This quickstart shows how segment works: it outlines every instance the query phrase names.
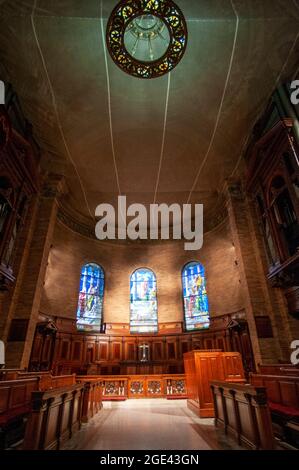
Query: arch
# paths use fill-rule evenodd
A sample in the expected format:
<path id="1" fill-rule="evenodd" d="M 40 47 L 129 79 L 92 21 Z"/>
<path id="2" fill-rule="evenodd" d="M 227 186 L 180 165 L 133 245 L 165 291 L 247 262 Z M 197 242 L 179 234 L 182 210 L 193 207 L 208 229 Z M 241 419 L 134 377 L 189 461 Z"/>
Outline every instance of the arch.
<path id="1" fill-rule="evenodd" d="M 183 294 L 184 316 L 185 330 L 189 331 L 209 328 L 210 324 L 210 320 L 208 298 L 206 288 L 205 270 L 203 265 L 196 261 L 186 263 L 182 271 L 182 286 Z"/>
<path id="2" fill-rule="evenodd" d="M 133 272 L 130 278 L 130 333 L 154 333 L 158 332 L 158 320 L 157 297 L 157 284 L 155 272 L 147 268 L 139 268 Z"/>
<path id="3" fill-rule="evenodd" d="M 95 263 L 88 263 L 83 266 L 81 270 L 78 304 L 77 313 L 77 329 L 85 331 L 101 331 L 103 316 L 103 309 L 104 287 L 105 277 L 103 268 Z"/>

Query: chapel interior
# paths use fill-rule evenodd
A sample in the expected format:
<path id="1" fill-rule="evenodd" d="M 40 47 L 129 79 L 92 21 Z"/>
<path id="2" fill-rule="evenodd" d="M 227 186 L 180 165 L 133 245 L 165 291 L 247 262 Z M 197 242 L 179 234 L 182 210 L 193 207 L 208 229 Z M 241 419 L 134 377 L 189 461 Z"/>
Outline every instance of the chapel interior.
<path id="1" fill-rule="evenodd" d="M 88 0 L 81 2 L 73 0 L 5 0 L 0 3 L 0 81 L 5 99 L 0 104 L 0 341 L 0 450 L 93 449 L 237 449 L 272 450 L 299 449 L 299 102 L 291 101 L 292 85 L 299 77 L 299 2 L 295 0 L 127 0 Z M 124 237 L 99 240 L 95 232 L 98 205 L 109 204 L 117 209 L 119 196 L 126 196 L 126 205 L 141 204 L 149 211 L 152 204 L 203 205 L 203 244 L 199 250 L 185 250 L 185 239 L 150 239 L 148 234 L 135 240 Z"/>

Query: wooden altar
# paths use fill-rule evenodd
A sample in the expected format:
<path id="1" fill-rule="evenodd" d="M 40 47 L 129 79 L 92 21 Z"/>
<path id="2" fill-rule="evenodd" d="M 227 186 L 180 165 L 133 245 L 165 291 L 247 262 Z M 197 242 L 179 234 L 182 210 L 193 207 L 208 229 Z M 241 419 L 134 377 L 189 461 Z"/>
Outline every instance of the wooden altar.
<path id="1" fill-rule="evenodd" d="M 188 399 L 188 406 L 194 410 L 201 418 L 214 417 L 214 410 L 213 399 L 210 386 L 211 380 L 219 380 L 227 382 L 245 383 L 244 372 L 241 355 L 237 352 L 223 352 L 220 350 L 195 350 L 184 354 L 184 361 L 186 380 L 186 384 Z"/>

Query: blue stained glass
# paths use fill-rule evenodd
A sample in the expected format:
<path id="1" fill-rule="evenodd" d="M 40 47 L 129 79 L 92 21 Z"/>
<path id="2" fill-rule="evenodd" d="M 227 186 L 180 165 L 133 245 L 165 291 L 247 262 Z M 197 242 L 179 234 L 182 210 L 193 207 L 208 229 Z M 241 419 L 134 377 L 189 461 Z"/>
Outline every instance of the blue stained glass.
<path id="1" fill-rule="evenodd" d="M 192 262 L 187 264 L 183 270 L 182 276 L 183 294 L 184 305 L 185 325 L 186 330 L 189 331 L 209 328 L 210 324 L 209 308 L 204 267 L 200 263 Z"/>
<path id="2" fill-rule="evenodd" d="M 137 270 L 131 275 L 130 284 L 130 329 L 131 333 L 156 333 L 158 330 L 157 297 L 157 293 L 156 276 L 151 270 L 143 268 Z"/>
<path id="3" fill-rule="evenodd" d="M 104 292 L 104 272 L 102 268 L 94 263 L 90 263 L 83 266 L 81 271 L 80 286 L 77 313 L 77 329 L 85 331 L 100 331 L 102 323 L 103 300 Z"/>

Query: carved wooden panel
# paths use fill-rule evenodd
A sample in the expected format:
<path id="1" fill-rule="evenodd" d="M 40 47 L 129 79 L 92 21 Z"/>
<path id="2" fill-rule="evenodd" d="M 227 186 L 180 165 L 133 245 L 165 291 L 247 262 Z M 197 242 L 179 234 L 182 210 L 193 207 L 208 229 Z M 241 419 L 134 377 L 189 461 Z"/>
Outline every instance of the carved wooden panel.
<path id="1" fill-rule="evenodd" d="M 176 359 L 176 343 L 174 342 L 168 342 L 167 345 L 167 356 L 169 360 Z"/>
<path id="2" fill-rule="evenodd" d="M 106 342 L 100 342 L 100 360 L 108 360 L 108 343 Z"/>
<path id="3" fill-rule="evenodd" d="M 72 359 L 75 360 L 80 360 L 81 358 L 81 345 L 82 343 L 78 341 L 75 341 L 73 344 L 73 348 Z"/>
<path id="4" fill-rule="evenodd" d="M 60 358 L 63 359 L 68 359 L 69 345 L 69 341 L 67 340 L 63 340 L 61 346 L 61 351 Z"/>
<path id="5" fill-rule="evenodd" d="M 113 343 L 112 346 L 112 359 L 115 360 L 120 360 L 121 358 L 121 344 L 119 343 Z"/>
<path id="6" fill-rule="evenodd" d="M 153 359 L 157 361 L 162 359 L 163 357 L 163 342 L 159 341 L 161 342 L 154 342 L 153 345 Z"/>
<path id="7" fill-rule="evenodd" d="M 133 343 L 127 343 L 126 346 L 126 360 L 131 361 L 137 360 L 136 359 L 136 352 L 135 343 L 131 342 Z"/>

